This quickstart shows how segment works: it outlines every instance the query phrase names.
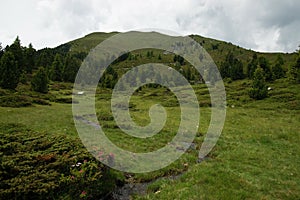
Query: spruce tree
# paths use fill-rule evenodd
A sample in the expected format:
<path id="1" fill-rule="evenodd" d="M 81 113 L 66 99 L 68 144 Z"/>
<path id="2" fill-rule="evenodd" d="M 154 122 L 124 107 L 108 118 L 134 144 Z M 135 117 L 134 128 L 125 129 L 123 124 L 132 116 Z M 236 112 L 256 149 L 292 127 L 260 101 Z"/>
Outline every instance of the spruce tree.
<path id="1" fill-rule="evenodd" d="M 81 63 L 80 60 L 70 55 L 67 55 L 67 56 L 64 63 L 63 76 L 63 80 L 66 82 L 74 82 Z"/>
<path id="2" fill-rule="evenodd" d="M 48 92 L 48 88 L 49 80 L 46 71 L 43 67 L 40 67 L 36 73 L 33 76 L 31 83 L 32 89 L 37 92 L 43 93 L 47 93 Z"/>
<path id="3" fill-rule="evenodd" d="M 17 66 L 18 71 L 20 71 L 17 73 L 21 73 L 24 69 L 24 54 L 23 50 L 21 46 L 21 42 L 18 36 L 13 43 L 13 44 L 7 47 L 6 50 L 6 51 L 10 51 L 13 55 L 15 59 Z"/>
<path id="4" fill-rule="evenodd" d="M 257 54 L 253 54 L 252 59 L 248 65 L 247 70 L 247 72 L 248 78 L 252 79 L 255 71 L 258 65 L 258 61 Z"/>
<path id="5" fill-rule="evenodd" d="M 4 52 L 1 41 L 0 44 L 0 60 Z"/>
<path id="6" fill-rule="evenodd" d="M 64 68 L 62 58 L 59 54 L 56 54 L 53 62 L 51 68 L 51 77 L 50 75 L 51 80 L 56 81 L 62 81 L 63 79 L 63 66 Z"/>
<path id="7" fill-rule="evenodd" d="M 234 56 L 232 52 L 229 52 L 226 57 L 225 62 L 222 62 L 220 68 L 220 73 L 223 79 L 224 78 L 230 78 L 233 80 L 243 79 L 244 77 L 243 69 L 243 65 L 241 61 L 234 57 Z"/>
<path id="8" fill-rule="evenodd" d="M 34 70 L 35 64 L 35 55 L 36 51 L 33 47 L 31 43 L 30 43 L 28 48 L 25 49 L 24 54 L 24 62 L 25 66 L 24 67 L 26 72 L 28 73 L 32 73 L 33 68 Z"/>
<path id="9" fill-rule="evenodd" d="M 273 79 L 272 74 L 272 73 L 269 62 L 268 61 L 265 57 L 261 56 L 258 60 L 259 60 L 259 65 L 264 71 L 265 76 L 266 80 L 267 81 L 271 81 Z"/>
<path id="10" fill-rule="evenodd" d="M 291 66 L 290 67 L 288 73 L 288 79 L 292 82 L 296 83 L 300 83 L 300 53 L 297 59 L 296 63 Z"/>
<path id="11" fill-rule="evenodd" d="M 249 93 L 249 96 L 254 99 L 261 100 L 259 99 L 263 99 L 267 97 L 267 92 L 268 92 L 266 83 L 265 78 L 264 71 L 261 67 L 257 67 L 257 68 L 254 73 L 253 78 L 252 87 Z"/>
<path id="12" fill-rule="evenodd" d="M 15 89 L 17 86 L 19 81 L 20 73 L 20 72 L 18 68 L 17 62 L 12 52 L 8 51 L 5 51 L 5 52 L 1 58 L 0 63 L 0 87 L 7 89 Z"/>
<path id="13" fill-rule="evenodd" d="M 272 68 L 273 78 L 276 79 L 283 78 L 285 75 L 285 73 L 282 66 L 284 63 L 283 59 L 279 54 L 278 57 L 277 57 L 275 65 Z"/>

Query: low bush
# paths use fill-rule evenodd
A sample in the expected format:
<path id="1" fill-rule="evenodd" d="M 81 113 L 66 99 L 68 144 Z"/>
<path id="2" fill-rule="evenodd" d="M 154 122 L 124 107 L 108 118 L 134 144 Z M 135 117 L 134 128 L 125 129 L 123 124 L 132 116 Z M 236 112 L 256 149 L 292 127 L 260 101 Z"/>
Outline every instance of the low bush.
<path id="1" fill-rule="evenodd" d="M 118 181 L 118 174 L 94 159 L 83 146 L 79 139 L 71 139 L 64 135 L 48 135 L 44 133 L 39 133 L 29 130 L 22 126 L 15 124 L 0 124 L 0 158 L 1 162 L 0 169 L 0 199 L 78 199 L 82 198 L 91 199 L 99 199 L 112 190 Z"/>
<path id="2" fill-rule="evenodd" d="M 53 83 L 51 86 L 50 84 L 50 89 L 56 91 L 69 89 L 71 90 L 73 86 L 73 84 L 61 82 L 57 82 Z"/>
<path id="3" fill-rule="evenodd" d="M 28 97 L 29 96 L 18 95 L 10 94 L 12 95 L 1 96 L 0 99 L 0 106 L 5 107 L 24 107 L 31 106 L 32 104 L 32 98 Z"/>
<path id="4" fill-rule="evenodd" d="M 55 102 L 60 103 L 64 103 L 71 104 L 72 102 L 72 98 L 68 97 L 60 97 L 62 98 L 57 98 L 56 97 Z"/>
<path id="5" fill-rule="evenodd" d="M 202 107 L 211 107 L 211 103 L 210 99 L 208 100 L 203 100 L 199 101 L 199 106 Z"/>
<path id="6" fill-rule="evenodd" d="M 43 99 L 37 98 L 33 98 L 32 103 L 33 103 L 41 105 L 50 105 L 52 104 L 48 101 Z"/>
<path id="7" fill-rule="evenodd" d="M 7 90 L 0 88 L 0 96 L 4 96 L 8 94 L 9 93 L 8 90 Z"/>

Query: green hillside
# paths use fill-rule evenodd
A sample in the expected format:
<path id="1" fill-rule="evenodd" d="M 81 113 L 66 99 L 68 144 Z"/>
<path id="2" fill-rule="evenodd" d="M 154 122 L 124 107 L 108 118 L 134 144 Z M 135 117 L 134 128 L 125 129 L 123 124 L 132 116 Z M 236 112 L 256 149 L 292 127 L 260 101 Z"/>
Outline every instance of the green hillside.
<path id="1" fill-rule="evenodd" d="M 270 64 L 274 64 L 278 55 L 281 55 L 285 63 L 284 68 L 287 69 L 289 65 L 291 65 L 296 59 L 298 53 L 270 53 L 256 52 L 252 50 L 241 47 L 228 42 L 212 39 L 197 35 L 191 35 L 189 36 L 199 43 L 210 55 L 218 66 L 224 61 L 228 52 L 233 52 L 234 56 L 241 60 L 245 66 L 252 58 L 253 54 L 257 53 L 257 56 L 264 56 L 268 61 L 269 59 Z M 87 53 L 101 42 L 111 36 L 119 32 L 112 32 L 108 33 L 100 32 L 94 32 L 83 37 L 69 42 L 64 45 L 70 45 L 69 51 L 73 53 Z"/>
<path id="2" fill-rule="evenodd" d="M 194 35 L 190 36 L 204 47 L 216 63 L 223 78 L 226 92 L 226 117 L 223 131 L 216 145 L 204 159 L 198 159 L 198 154 L 211 121 L 212 106 L 209 89 L 217 86 L 219 79 L 211 79 L 206 85 L 202 76 L 182 57 L 156 49 L 143 49 L 126 53 L 112 63 L 104 73 L 99 82 L 95 96 L 95 114 L 85 110 L 76 116 L 77 120 L 94 128 L 100 125 L 106 136 L 117 146 L 130 152 L 143 153 L 159 149 L 172 142 L 181 121 L 181 108 L 176 97 L 168 88 L 155 84 L 146 84 L 136 90 L 130 98 L 129 106 L 130 116 L 137 125 L 145 126 L 152 122 L 148 112 L 153 105 L 160 104 L 165 108 L 167 119 L 162 129 L 151 138 L 139 138 L 125 134 L 117 124 L 111 110 L 111 99 L 114 86 L 124 73 L 136 66 L 147 63 L 161 63 L 173 68 L 183 75 L 188 80 L 196 95 L 200 108 L 199 126 L 191 147 L 177 160 L 168 166 L 153 172 L 133 174 L 111 169 L 97 160 L 87 151 L 79 137 L 74 122 L 72 106 L 80 101 L 71 97 L 77 96 L 90 97 L 88 91 L 74 92 L 73 88 L 78 69 L 90 50 L 107 38 L 118 33 L 93 33 L 53 48 L 46 48 L 36 51 L 33 46 L 23 47 L 18 37 L 10 46 L 0 50 L 0 199 L 185 199 L 189 200 L 208 199 L 300 199 L 300 89 L 300 56 L 296 53 L 261 53 L 239 47 L 230 43 Z M 115 163 L 118 157 L 111 152 L 106 152 L 100 147 L 94 146 L 92 152 L 97 154 L 99 160 Z M 147 76 L 141 72 L 140 76 L 131 76 L 138 83 L 145 83 Z M 176 83 L 171 73 L 161 72 L 161 76 L 168 74 L 167 80 Z M 98 119 L 99 125 L 94 122 L 94 118 Z M 125 106 L 119 104 L 122 111 Z M 215 73 L 208 68 L 208 73 Z"/>

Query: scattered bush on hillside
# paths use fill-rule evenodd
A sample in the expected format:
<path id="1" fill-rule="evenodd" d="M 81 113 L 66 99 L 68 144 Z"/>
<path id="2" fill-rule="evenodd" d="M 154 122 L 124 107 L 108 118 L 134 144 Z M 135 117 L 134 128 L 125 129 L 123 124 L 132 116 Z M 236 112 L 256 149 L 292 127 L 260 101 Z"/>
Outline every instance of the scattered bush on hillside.
<path id="1" fill-rule="evenodd" d="M 48 93 L 48 87 L 49 81 L 48 76 L 45 69 L 42 67 L 41 66 L 35 74 L 34 74 L 31 82 L 31 86 L 34 91 L 42 93 Z"/>
<path id="2" fill-rule="evenodd" d="M 268 93 L 267 86 L 265 80 L 264 71 L 261 67 L 257 67 L 257 68 L 254 73 L 254 76 L 251 91 L 250 89 L 249 96 L 252 98 L 258 100 L 266 98 Z"/>
<path id="3" fill-rule="evenodd" d="M 0 97 L 0 106 L 5 107 L 24 107 L 31 106 L 32 104 L 32 99 L 30 97 L 21 95 L 16 95 L 13 94 L 9 95 Z"/>
<path id="4" fill-rule="evenodd" d="M 291 82 L 296 83 L 300 83 L 300 55 L 299 55 L 295 63 L 294 65 L 293 63 L 292 67 L 291 65 L 288 71 L 288 78 L 290 81 Z"/>
<path id="5" fill-rule="evenodd" d="M 92 157 L 83 146 L 79 139 L 71 139 L 64 135 L 50 135 L 43 133 L 37 133 L 17 124 L 0 124 L 0 158 L 1 162 L 0 169 L 0 199 L 78 199 L 84 197 L 90 199 L 98 199 L 102 197 L 114 188 L 119 175 L 116 174 Z M 104 159 L 112 159 L 108 155 Z"/>

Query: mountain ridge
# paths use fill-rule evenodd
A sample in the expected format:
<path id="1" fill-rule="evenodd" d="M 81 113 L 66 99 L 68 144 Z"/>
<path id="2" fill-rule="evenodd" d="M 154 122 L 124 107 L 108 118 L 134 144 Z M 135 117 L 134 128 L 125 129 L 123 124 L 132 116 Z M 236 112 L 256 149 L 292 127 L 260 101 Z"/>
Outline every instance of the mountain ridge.
<path id="1" fill-rule="evenodd" d="M 277 52 L 263 52 L 255 51 L 251 49 L 247 49 L 238 45 L 233 44 L 233 43 L 216 39 L 202 36 L 201 35 L 191 34 L 192 35 L 187 35 L 200 44 L 210 55 L 218 66 L 225 61 L 226 55 L 231 51 L 235 57 L 241 60 L 244 66 L 249 63 L 255 53 L 258 56 L 263 56 L 269 61 L 271 65 L 275 63 L 278 56 L 281 55 L 285 63 L 283 67 L 286 69 L 292 64 L 293 64 L 297 56 L 296 52 L 291 53 Z M 114 32 L 93 32 L 86 35 L 82 37 L 70 41 L 58 46 L 52 49 L 61 49 L 64 47 L 69 46 L 69 52 L 73 54 L 78 53 L 88 53 L 91 49 L 95 47 L 100 43 L 111 36 L 122 32 L 112 31 Z"/>

